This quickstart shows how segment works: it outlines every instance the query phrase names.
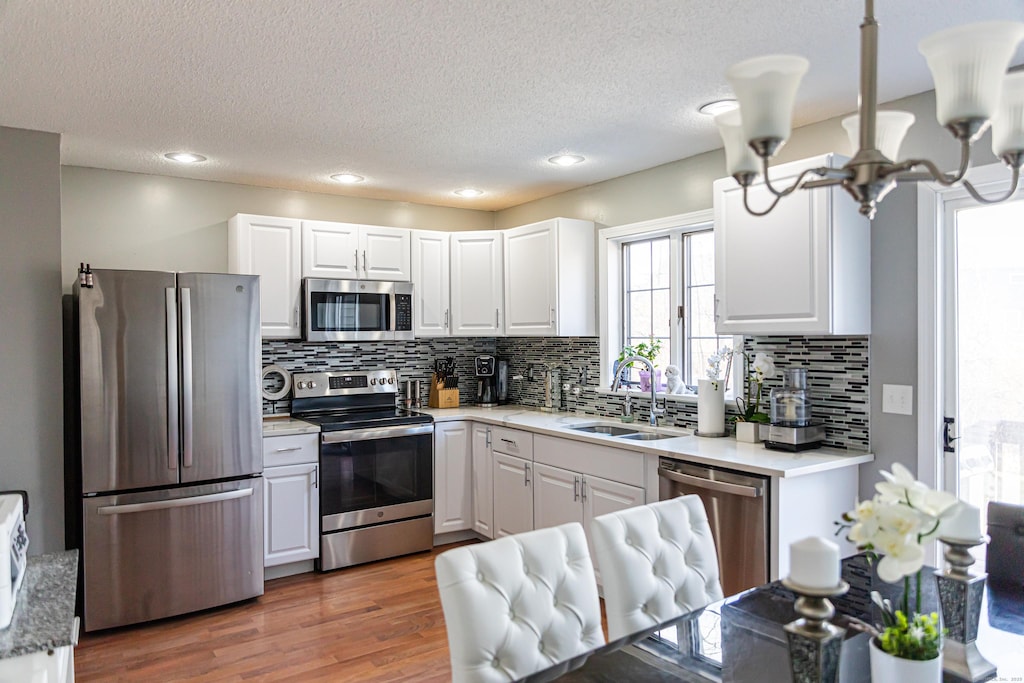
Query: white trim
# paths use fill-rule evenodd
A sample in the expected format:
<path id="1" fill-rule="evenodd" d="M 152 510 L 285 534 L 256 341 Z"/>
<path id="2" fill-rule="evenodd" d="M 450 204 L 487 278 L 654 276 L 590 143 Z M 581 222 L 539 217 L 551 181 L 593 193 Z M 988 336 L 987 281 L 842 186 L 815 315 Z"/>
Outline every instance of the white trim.
<path id="1" fill-rule="evenodd" d="M 610 282 L 621 282 L 621 263 L 617 256 L 619 251 L 617 246 L 632 237 L 642 235 L 652 238 L 673 233 L 691 232 L 704 229 L 709 224 L 713 226 L 714 210 L 709 209 L 601 229 L 598 234 L 598 274 L 599 290 L 598 294 L 599 312 L 600 368 L 599 386 L 604 387 L 610 380 L 614 360 L 619 350 L 612 348 L 611 341 L 613 335 L 617 337 L 621 324 L 621 287 L 614 290 L 608 286 Z M 670 304 L 678 304 L 678 293 L 670 293 Z M 679 283 L 671 282 L 673 288 Z"/>

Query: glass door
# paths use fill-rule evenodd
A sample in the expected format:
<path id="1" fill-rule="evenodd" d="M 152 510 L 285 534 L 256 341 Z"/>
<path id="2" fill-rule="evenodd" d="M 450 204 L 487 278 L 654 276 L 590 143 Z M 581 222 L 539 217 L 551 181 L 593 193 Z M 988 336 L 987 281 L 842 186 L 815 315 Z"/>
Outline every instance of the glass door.
<path id="1" fill-rule="evenodd" d="M 944 397 L 947 440 L 944 467 L 945 488 L 967 502 L 981 509 L 984 528 L 986 509 L 990 501 L 1024 504 L 1024 363 L 1021 358 L 1024 309 L 1024 199 L 986 207 L 966 198 L 945 202 L 945 321 Z M 974 553 L 979 561 L 984 562 L 983 545 Z"/>

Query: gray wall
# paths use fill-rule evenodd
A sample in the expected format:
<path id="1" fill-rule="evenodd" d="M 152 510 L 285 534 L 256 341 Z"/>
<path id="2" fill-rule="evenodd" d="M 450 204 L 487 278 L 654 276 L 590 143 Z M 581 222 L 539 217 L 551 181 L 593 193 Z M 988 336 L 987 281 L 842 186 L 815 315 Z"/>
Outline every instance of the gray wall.
<path id="1" fill-rule="evenodd" d="M 31 554 L 63 549 L 62 344 L 60 259 L 61 253 L 60 136 L 55 134 L 0 127 L 0 237 L 3 247 L 0 251 L 0 374 L 4 389 L 0 394 L 0 489 L 28 489 L 31 507 L 27 522 Z"/>
<path id="2" fill-rule="evenodd" d="M 79 167 L 64 167 L 61 172 L 63 184 L 63 279 L 65 290 L 69 290 L 80 262 L 90 262 L 94 267 L 159 270 L 221 272 L 227 269 L 227 220 L 236 213 L 247 213 L 317 220 L 328 220 L 436 230 L 480 230 L 493 228 L 493 212 L 481 211 L 284 190 Z"/>
<path id="3" fill-rule="evenodd" d="M 872 226 L 872 333 L 870 343 L 871 444 L 877 461 L 861 468 L 861 496 L 871 496 L 878 469 L 890 469 L 893 462 L 901 462 L 915 472 L 917 468 L 917 416 L 881 414 L 881 384 L 917 385 L 917 211 L 916 188 L 907 185 L 886 197 Z M 501 211 L 495 217 L 495 227 L 499 229 L 559 216 L 592 220 L 609 227 L 670 215 L 712 208 L 712 181 L 725 175 L 724 155 L 721 149 Z M 886 109 L 902 109 L 914 113 L 917 119 L 901 149 L 901 158 L 927 157 L 952 170 L 959 163 L 959 146 L 935 119 L 934 92 L 928 92 L 882 105 Z M 778 162 L 796 160 L 828 152 L 851 153 L 850 143 L 837 118 L 797 129 L 778 157 Z M 975 165 L 994 163 L 988 133 L 975 144 Z"/>

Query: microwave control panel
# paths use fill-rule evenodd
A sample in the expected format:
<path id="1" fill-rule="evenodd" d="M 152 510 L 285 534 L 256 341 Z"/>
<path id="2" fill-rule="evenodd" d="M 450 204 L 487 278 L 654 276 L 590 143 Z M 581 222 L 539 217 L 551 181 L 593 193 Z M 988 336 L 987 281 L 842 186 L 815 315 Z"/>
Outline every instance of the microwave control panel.
<path id="1" fill-rule="evenodd" d="M 395 331 L 410 331 L 413 329 L 412 308 L 412 294 L 395 294 L 395 306 L 396 312 Z"/>

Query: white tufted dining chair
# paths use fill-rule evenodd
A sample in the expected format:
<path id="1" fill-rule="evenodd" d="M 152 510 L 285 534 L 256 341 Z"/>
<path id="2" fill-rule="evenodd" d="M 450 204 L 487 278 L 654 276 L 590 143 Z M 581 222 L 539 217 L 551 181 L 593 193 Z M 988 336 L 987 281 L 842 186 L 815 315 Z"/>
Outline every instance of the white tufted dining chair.
<path id="1" fill-rule="evenodd" d="M 623 510 L 594 518 L 591 530 L 597 564 L 602 576 L 609 640 L 615 640 L 702 607 L 723 597 L 715 545 L 703 503 L 698 495 L 687 495 L 668 500 Z"/>
<path id="2" fill-rule="evenodd" d="M 577 522 L 449 550 L 436 557 L 435 569 L 447 630 L 454 683 L 514 681 L 604 644 L 596 582 L 584 532 Z"/>

